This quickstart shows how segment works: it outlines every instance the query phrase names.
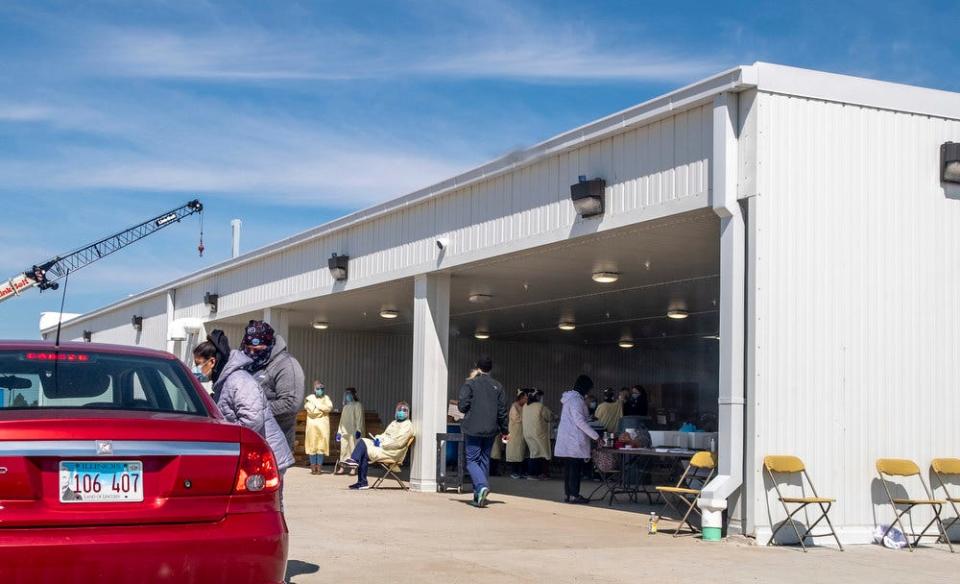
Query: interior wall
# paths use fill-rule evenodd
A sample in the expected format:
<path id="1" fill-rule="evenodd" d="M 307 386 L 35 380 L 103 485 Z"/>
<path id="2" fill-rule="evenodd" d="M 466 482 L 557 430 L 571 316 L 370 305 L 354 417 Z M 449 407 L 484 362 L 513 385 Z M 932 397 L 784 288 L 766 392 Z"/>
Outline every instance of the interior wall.
<path id="1" fill-rule="evenodd" d="M 716 413 L 717 395 L 717 343 L 697 339 L 668 348 L 645 348 L 639 345 L 629 351 L 613 346 L 585 346 L 539 343 L 477 341 L 473 339 L 453 338 L 450 343 L 448 396 L 455 399 L 460 386 L 480 354 L 489 354 L 494 362 L 493 376 L 503 384 L 510 395 L 519 387 L 535 387 L 545 390 L 545 404 L 559 413 L 561 393 L 569 389 L 580 372 L 591 375 L 598 389 L 609 386 L 616 388 L 636 384 L 648 385 L 693 383 L 698 385 L 701 411 Z M 308 385 L 316 378 L 324 382 L 335 404 L 340 404 L 345 387 L 357 387 L 365 407 L 377 411 L 383 420 L 391 419 L 396 401 L 410 400 L 412 392 L 412 338 L 408 335 L 322 331 L 292 326 L 289 341 L 291 350 L 303 365 Z"/>

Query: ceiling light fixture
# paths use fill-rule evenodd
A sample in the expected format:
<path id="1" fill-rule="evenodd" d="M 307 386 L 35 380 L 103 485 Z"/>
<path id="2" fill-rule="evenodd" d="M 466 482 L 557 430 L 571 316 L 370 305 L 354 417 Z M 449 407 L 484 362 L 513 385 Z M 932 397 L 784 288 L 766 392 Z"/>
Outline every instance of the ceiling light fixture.
<path id="1" fill-rule="evenodd" d="M 672 309 L 667 312 L 666 316 L 672 319 L 680 320 L 688 318 L 689 314 L 688 311 L 679 309 Z"/>
<path id="2" fill-rule="evenodd" d="M 630 349 L 634 347 L 634 344 L 632 340 L 625 340 L 627 339 L 619 341 L 618 346 L 621 348 L 626 349 Z"/>
<path id="3" fill-rule="evenodd" d="M 475 293 L 468 296 L 468 301 L 475 304 L 485 303 L 492 299 L 492 295 L 488 294 L 479 293 Z"/>
<path id="4" fill-rule="evenodd" d="M 601 283 L 613 283 L 619 280 L 620 274 L 616 272 L 596 272 L 591 275 L 594 282 Z"/>
<path id="5" fill-rule="evenodd" d="M 710 335 L 706 335 L 702 337 L 702 339 L 707 340 L 719 340 L 720 338 L 719 334 L 714 334 Z"/>
<path id="6" fill-rule="evenodd" d="M 559 323 L 558 328 L 564 331 L 571 331 L 575 330 L 576 326 L 574 322 L 570 321 L 564 321 Z"/>
<path id="7" fill-rule="evenodd" d="M 312 327 L 317 330 L 327 330 L 329 327 L 329 323 L 325 321 L 318 321 L 320 320 L 312 322 Z"/>
<path id="8" fill-rule="evenodd" d="M 479 330 L 474 333 L 474 337 L 479 340 L 486 340 L 490 338 L 490 333 L 485 331 L 479 331 Z"/>
<path id="9" fill-rule="evenodd" d="M 379 312 L 381 318 L 388 319 L 396 319 L 399 315 L 398 311 L 391 309 L 384 309 Z"/>

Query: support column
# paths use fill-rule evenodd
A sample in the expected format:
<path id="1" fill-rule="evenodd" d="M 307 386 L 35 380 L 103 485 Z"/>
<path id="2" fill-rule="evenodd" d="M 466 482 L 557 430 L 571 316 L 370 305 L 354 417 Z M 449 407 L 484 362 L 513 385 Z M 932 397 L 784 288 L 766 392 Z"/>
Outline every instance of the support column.
<path id="1" fill-rule="evenodd" d="M 287 343 L 289 343 L 289 313 L 285 310 L 272 307 L 263 310 L 262 320 L 271 325 L 277 335 L 282 336 Z"/>
<path id="2" fill-rule="evenodd" d="M 719 464 L 718 475 L 703 488 L 698 503 L 703 512 L 703 535 L 705 540 L 719 539 L 723 511 L 728 508 L 728 500 L 735 500 L 741 491 L 743 481 L 744 431 L 744 349 L 746 252 L 745 225 L 738 198 L 737 185 L 738 141 L 738 95 L 726 93 L 716 97 L 714 104 L 712 190 L 713 207 L 721 222 L 720 248 L 720 325 L 718 451 Z"/>
<path id="3" fill-rule="evenodd" d="M 450 310 L 450 274 L 416 275 L 414 289 L 414 319 L 412 385 L 413 391 L 411 407 L 416 439 L 412 455 L 411 476 L 411 489 L 424 492 L 436 492 L 436 434 L 446 430 L 448 369 L 449 322 Z"/>
<path id="4" fill-rule="evenodd" d="M 170 336 L 172 324 L 175 318 L 175 289 L 171 289 L 166 292 L 166 351 L 175 354 L 176 348 L 176 341 L 170 339 Z M 182 358 L 181 354 L 177 356 Z"/>

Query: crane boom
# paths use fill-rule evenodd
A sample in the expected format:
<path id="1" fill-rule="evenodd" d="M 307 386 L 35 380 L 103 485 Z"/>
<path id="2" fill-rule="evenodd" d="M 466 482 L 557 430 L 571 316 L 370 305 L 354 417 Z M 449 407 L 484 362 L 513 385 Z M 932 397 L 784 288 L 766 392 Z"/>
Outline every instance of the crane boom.
<path id="1" fill-rule="evenodd" d="M 35 265 L 10 279 L 0 284 L 0 302 L 9 298 L 20 295 L 23 291 L 35 286 L 42 290 L 58 288 L 57 280 L 125 247 L 187 217 L 203 211 L 203 204 L 198 200 L 192 200 L 186 204 L 117 233 L 63 255 L 55 257 Z"/>

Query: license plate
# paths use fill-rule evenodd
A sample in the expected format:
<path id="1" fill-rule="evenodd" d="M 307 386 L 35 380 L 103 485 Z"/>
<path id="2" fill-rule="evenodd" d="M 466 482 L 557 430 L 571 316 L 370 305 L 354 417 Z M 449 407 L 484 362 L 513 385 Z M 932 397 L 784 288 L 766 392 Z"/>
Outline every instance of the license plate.
<path id="1" fill-rule="evenodd" d="M 108 462 L 86 461 L 61 461 L 59 467 L 59 487 L 61 503 L 124 502 L 143 502 L 143 476 L 142 461 L 112 461 Z"/>

